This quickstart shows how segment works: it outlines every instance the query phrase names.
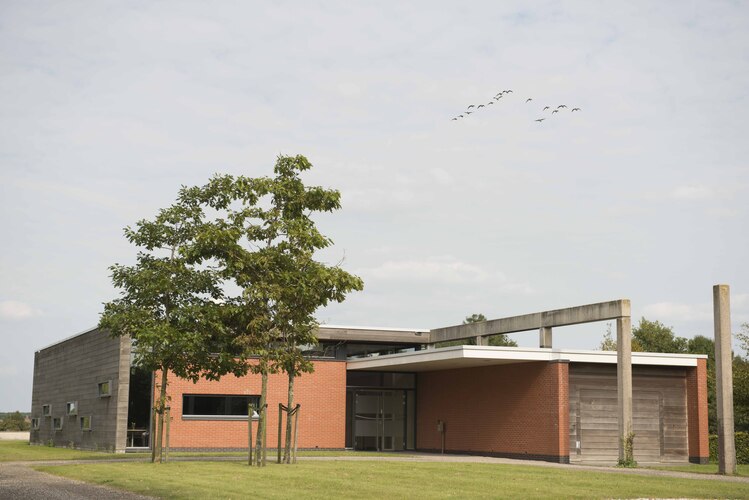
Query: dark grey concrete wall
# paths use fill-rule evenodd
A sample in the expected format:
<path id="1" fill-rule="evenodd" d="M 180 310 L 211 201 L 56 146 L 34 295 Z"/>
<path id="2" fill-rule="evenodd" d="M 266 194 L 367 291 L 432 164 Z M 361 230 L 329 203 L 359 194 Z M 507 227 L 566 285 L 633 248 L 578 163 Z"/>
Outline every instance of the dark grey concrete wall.
<path id="1" fill-rule="evenodd" d="M 111 338 L 106 331 L 94 329 L 39 351 L 35 355 L 32 401 L 32 418 L 39 418 L 39 430 L 31 430 L 30 442 L 34 444 L 74 447 L 84 449 L 124 452 L 126 442 L 131 344 L 129 338 Z M 98 383 L 111 380 L 111 397 L 98 397 Z M 92 431 L 85 431 L 80 429 L 80 418 L 84 416 L 92 416 Z M 77 416 L 66 415 L 66 402 L 77 401 L 78 409 Z M 54 417 L 62 417 L 63 423 L 62 430 L 53 430 Z M 51 417 L 42 417 L 42 407 L 46 404 L 51 404 Z"/>

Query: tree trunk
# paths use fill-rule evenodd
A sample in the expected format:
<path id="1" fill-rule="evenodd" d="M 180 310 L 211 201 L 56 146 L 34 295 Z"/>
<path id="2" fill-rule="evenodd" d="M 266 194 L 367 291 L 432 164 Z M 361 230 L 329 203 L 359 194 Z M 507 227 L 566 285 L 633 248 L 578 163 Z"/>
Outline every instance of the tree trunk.
<path id="1" fill-rule="evenodd" d="M 162 448 L 163 440 L 164 418 L 164 410 L 166 406 L 168 369 L 162 368 L 162 377 L 160 391 L 160 396 L 157 408 L 156 409 L 158 417 L 156 439 L 153 445 L 155 448 L 155 458 L 160 464 L 162 461 Z"/>
<path id="2" fill-rule="evenodd" d="M 266 466 L 265 453 L 264 451 L 267 446 L 266 439 L 266 429 L 267 421 L 265 407 L 267 399 L 268 375 L 267 370 L 263 370 L 261 373 L 261 392 L 259 406 L 259 418 L 255 450 L 255 461 L 257 466 Z"/>
<path id="3" fill-rule="evenodd" d="M 288 398 L 286 426 L 285 446 L 284 455 L 284 461 L 287 465 L 291 463 L 291 454 L 292 432 L 292 419 L 290 413 L 293 408 L 294 388 L 294 376 L 293 371 L 290 371 L 288 375 Z"/>

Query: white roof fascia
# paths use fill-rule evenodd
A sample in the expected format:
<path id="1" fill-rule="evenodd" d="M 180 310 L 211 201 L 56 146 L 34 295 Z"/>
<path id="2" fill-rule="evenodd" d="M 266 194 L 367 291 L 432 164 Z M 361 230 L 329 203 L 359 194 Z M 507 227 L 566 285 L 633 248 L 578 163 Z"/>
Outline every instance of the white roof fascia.
<path id="1" fill-rule="evenodd" d="M 596 363 L 617 364 L 617 353 L 612 351 L 576 350 L 482 346 L 453 346 L 449 347 L 365 358 L 348 360 L 349 369 L 358 369 L 395 368 L 399 366 L 459 359 L 468 359 L 477 361 L 477 365 L 484 365 L 492 360 L 521 362 L 540 361 L 565 361 L 581 363 Z M 707 355 L 659 353 L 632 353 L 632 364 L 639 365 L 670 366 L 680 366 L 691 367 L 697 365 L 697 359 L 706 359 Z"/>

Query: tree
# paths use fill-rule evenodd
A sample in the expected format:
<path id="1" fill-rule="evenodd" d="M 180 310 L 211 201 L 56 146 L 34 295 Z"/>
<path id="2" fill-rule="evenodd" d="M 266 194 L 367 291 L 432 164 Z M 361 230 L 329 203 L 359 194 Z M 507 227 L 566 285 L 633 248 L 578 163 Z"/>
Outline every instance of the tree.
<path id="1" fill-rule="evenodd" d="M 0 420 L 0 431 L 28 431 L 30 426 L 23 415 L 18 411 L 14 411 L 16 412 L 6 414 L 4 419 Z"/>
<path id="2" fill-rule="evenodd" d="M 198 200 L 218 213 L 213 222 L 203 227 L 200 237 L 199 256 L 203 259 L 215 259 L 222 278 L 235 283 L 242 293 L 230 300 L 233 316 L 241 319 L 233 322 L 237 345 L 242 345 L 244 356 L 259 359 L 252 369 L 262 376 L 261 409 L 267 399 L 267 378 L 270 371 L 283 370 L 288 376 L 287 408 L 292 410 L 294 402 L 294 384 L 296 377 L 313 370 L 313 364 L 303 355 L 303 347 L 317 343 L 315 311 L 331 301 L 342 302 L 348 292 L 364 288 L 361 279 L 346 272 L 337 265 L 328 265 L 315 260 L 315 252 L 331 245 L 333 241 L 320 233 L 311 217 L 315 212 L 332 212 L 340 208 L 340 195 L 338 191 L 317 186 L 306 187 L 299 174 L 313 167 L 304 156 L 278 156 L 274 169 L 275 177 L 248 178 L 241 176 L 215 176 L 207 185 L 184 192 L 186 199 Z M 291 419 L 287 418 L 284 462 L 291 463 Z M 258 449 L 265 447 L 265 413 L 261 411 L 258 429 Z"/>
<path id="3" fill-rule="evenodd" d="M 638 344 L 642 352 L 683 353 L 687 353 L 687 339 L 681 337 L 675 336 L 672 327 L 667 327 L 658 321 L 652 321 L 646 320 L 643 316 L 637 326 L 632 330 L 633 346 L 633 351 L 635 342 Z"/>
<path id="4" fill-rule="evenodd" d="M 114 335 L 132 338 L 135 364 L 152 372 L 160 371 L 159 398 L 153 406 L 158 419 L 156 429 L 152 429 L 152 461 L 161 460 L 165 409 L 168 405 L 168 373 L 172 372 L 179 377 L 197 381 L 201 375 L 216 378 L 227 372 L 242 374 L 245 365 L 236 362 L 227 346 L 219 302 L 223 295 L 215 271 L 200 267 L 200 262 L 190 258 L 191 250 L 203 221 L 203 212 L 199 205 L 180 201 L 168 208 L 160 210 L 154 220 L 140 220 L 134 229 L 127 227 L 124 232 L 128 241 L 140 248 L 134 266 L 116 264 L 110 267 L 113 284 L 122 291 L 120 297 L 106 304 L 98 326 Z"/>

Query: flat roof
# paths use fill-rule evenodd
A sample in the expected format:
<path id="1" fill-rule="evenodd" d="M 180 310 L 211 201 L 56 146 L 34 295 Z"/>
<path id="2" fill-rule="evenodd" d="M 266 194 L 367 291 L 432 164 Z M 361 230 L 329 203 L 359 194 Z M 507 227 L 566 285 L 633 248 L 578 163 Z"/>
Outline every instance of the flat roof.
<path id="1" fill-rule="evenodd" d="M 581 363 L 596 363 L 617 364 L 617 351 L 576 350 L 547 348 L 476 346 L 465 345 L 447 347 L 395 354 L 374 356 L 348 360 L 347 370 L 361 370 L 407 372 L 418 372 L 539 361 L 565 361 Z M 698 359 L 706 359 L 707 355 L 687 354 L 653 353 L 632 352 L 632 365 L 671 366 L 695 367 Z"/>

